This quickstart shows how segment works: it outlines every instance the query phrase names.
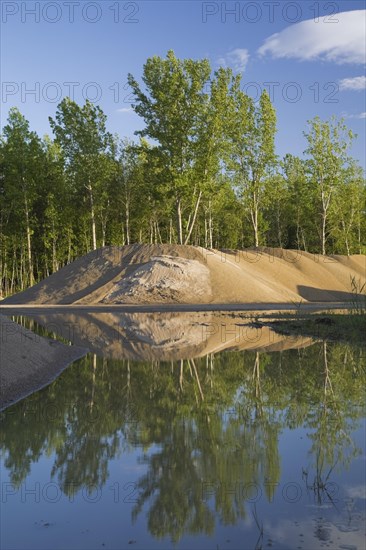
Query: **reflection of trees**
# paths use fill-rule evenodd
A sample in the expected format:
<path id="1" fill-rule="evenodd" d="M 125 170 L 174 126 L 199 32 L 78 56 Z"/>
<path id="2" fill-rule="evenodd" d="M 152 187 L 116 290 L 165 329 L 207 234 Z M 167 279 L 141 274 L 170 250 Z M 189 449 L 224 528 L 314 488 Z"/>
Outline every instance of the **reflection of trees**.
<path id="1" fill-rule="evenodd" d="M 312 430 L 308 437 L 312 440 L 310 454 L 314 459 L 313 467 L 315 471 L 314 478 L 309 480 L 309 472 L 305 470 L 306 483 L 308 488 L 312 489 L 316 501 L 319 505 L 325 500 L 332 501 L 334 488 L 331 482 L 331 475 L 337 465 L 348 466 L 359 451 L 354 445 L 351 436 L 352 431 L 363 407 L 364 392 L 362 388 L 364 377 L 364 365 L 359 362 L 359 350 L 353 350 L 347 347 L 335 346 L 331 347 L 324 341 L 320 346 L 318 363 L 319 367 L 318 382 L 314 396 L 314 403 L 307 424 Z"/>
<path id="2" fill-rule="evenodd" d="M 271 501 L 281 474 L 277 440 L 283 429 L 304 426 L 310 429 L 312 465 L 319 488 L 335 465 L 347 465 L 356 451 L 349 436 L 362 413 L 365 359 L 359 350 L 338 344 L 318 344 L 308 348 L 273 354 L 250 352 L 228 352 L 202 358 L 171 363 L 118 361 L 86 357 L 67 370 L 52 385 L 3 413 L 1 443 L 5 467 L 9 470 L 12 482 L 17 486 L 29 475 L 32 465 L 45 453 L 55 455 L 52 473 L 66 494 L 107 483 L 109 461 L 137 445 L 143 450 L 140 460 L 147 465 L 147 472 L 138 482 L 138 500 L 133 511 L 135 519 L 143 508 L 147 509 L 149 530 L 157 537 L 169 535 L 176 541 L 185 533 L 212 533 L 216 516 L 227 525 L 247 516 L 246 503 L 260 487 Z M 308 486 L 314 483 L 306 470 Z M 152 444 L 156 446 L 152 454 L 147 451 Z"/>
<path id="3" fill-rule="evenodd" d="M 167 434 L 163 438 L 160 450 L 152 455 L 146 455 L 143 460 L 148 466 L 148 473 L 139 480 L 139 499 L 132 516 L 136 517 L 147 503 L 149 530 L 156 536 L 170 535 L 175 542 L 186 532 L 193 534 L 201 532 L 210 533 L 214 530 L 214 517 L 206 501 L 210 496 L 213 500 L 216 513 L 224 524 L 233 524 L 246 516 L 245 501 L 254 495 L 259 488 L 263 487 L 265 478 L 279 482 L 279 462 L 277 444 L 279 425 L 273 425 L 265 413 L 261 398 L 256 389 L 257 379 L 248 381 L 249 386 L 253 386 L 251 402 L 247 403 L 248 409 L 257 408 L 256 418 L 250 422 L 244 421 L 240 407 L 232 408 L 225 415 L 225 410 L 232 400 L 232 393 L 226 394 L 225 380 L 212 375 L 213 369 L 212 358 L 208 360 L 182 361 L 179 365 L 179 388 L 183 410 L 187 399 L 194 400 L 196 408 L 194 416 L 190 418 L 180 412 L 180 405 Z M 223 359 L 221 364 L 215 366 L 215 374 L 228 368 Z M 221 401 L 221 411 L 212 399 L 212 391 Z M 242 372 L 237 372 L 236 387 L 242 382 Z M 231 360 L 236 357 L 225 353 L 225 358 Z M 257 353 L 255 361 L 260 363 L 261 359 Z"/>
<path id="4" fill-rule="evenodd" d="M 148 526 L 151 533 L 159 538 L 169 534 L 175 542 L 186 532 L 192 533 L 199 533 L 203 532 L 209 534 L 213 532 L 215 523 L 213 514 L 209 509 L 203 499 L 201 474 L 196 462 L 199 452 L 199 432 L 193 422 L 179 419 L 172 426 L 169 436 L 162 446 L 161 452 L 143 458 L 149 465 L 148 474 L 139 479 L 139 497 L 138 502 L 133 511 L 133 517 L 137 517 L 146 501 L 151 501 L 148 514 Z"/>

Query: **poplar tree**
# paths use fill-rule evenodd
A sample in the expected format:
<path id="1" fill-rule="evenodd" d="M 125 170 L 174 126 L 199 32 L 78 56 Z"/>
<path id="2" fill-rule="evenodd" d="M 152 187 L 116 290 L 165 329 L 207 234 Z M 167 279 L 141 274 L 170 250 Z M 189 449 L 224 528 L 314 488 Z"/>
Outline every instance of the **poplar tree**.
<path id="1" fill-rule="evenodd" d="M 328 121 L 323 121 L 318 117 L 308 121 L 309 127 L 309 131 L 304 133 L 308 143 L 308 147 L 305 151 L 309 158 L 307 163 L 308 169 L 308 174 L 311 182 L 314 187 L 317 204 L 316 205 L 318 211 L 316 215 L 320 218 L 319 230 L 321 253 L 326 255 L 326 247 L 330 229 L 328 226 L 330 212 L 336 192 L 341 184 L 343 171 L 347 166 L 351 160 L 348 154 L 349 149 L 355 136 L 352 131 L 347 128 L 342 118 L 339 122 L 334 116 Z"/>
<path id="2" fill-rule="evenodd" d="M 228 167 L 232 172 L 236 183 L 241 192 L 245 207 L 248 212 L 253 231 L 253 243 L 255 247 L 259 246 L 261 238 L 261 223 L 263 223 L 263 209 L 267 191 L 266 186 L 268 172 L 275 164 L 276 160 L 274 140 L 276 131 L 276 115 L 267 92 L 263 91 L 258 105 L 240 89 L 240 79 L 235 79 L 231 91 L 231 101 L 228 124 L 228 132 L 230 143 L 230 151 Z"/>
<path id="3" fill-rule="evenodd" d="M 202 127 L 209 103 L 209 95 L 204 88 L 210 77 L 211 69 L 208 60 L 195 61 L 191 59 L 178 60 L 170 49 L 165 60 L 157 56 L 149 58 L 144 66 L 142 79 L 145 86 L 144 90 L 132 75 L 128 74 L 128 81 L 135 99 L 133 106 L 135 112 L 145 120 L 145 128 L 135 134 L 152 139 L 156 144 L 151 153 L 157 158 L 160 169 L 160 180 L 166 183 L 166 197 L 174 203 L 178 240 L 180 244 L 188 244 L 195 223 L 202 196 L 202 174 L 197 173 L 196 159 L 204 138 Z"/>
<path id="4" fill-rule="evenodd" d="M 66 98 L 58 106 L 55 119 L 49 118 L 50 124 L 56 136 L 56 141 L 61 147 L 65 155 L 67 172 L 74 184 L 75 190 L 81 199 L 87 198 L 89 205 L 89 214 L 90 218 L 93 250 L 97 249 L 97 218 L 98 208 L 100 213 L 101 202 L 100 200 L 104 185 L 113 172 L 113 165 L 111 153 L 113 146 L 112 136 L 106 129 L 106 116 L 100 108 L 87 101 L 82 108 L 70 99 Z"/>

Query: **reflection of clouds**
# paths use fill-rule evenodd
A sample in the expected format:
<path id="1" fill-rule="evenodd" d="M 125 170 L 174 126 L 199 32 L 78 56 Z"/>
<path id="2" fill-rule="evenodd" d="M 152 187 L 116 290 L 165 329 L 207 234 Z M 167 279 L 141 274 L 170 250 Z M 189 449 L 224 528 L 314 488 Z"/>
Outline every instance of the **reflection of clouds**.
<path id="1" fill-rule="evenodd" d="M 255 526 L 254 520 L 252 512 L 248 507 L 248 512 L 244 519 L 241 522 L 241 524 L 243 531 L 253 530 L 252 529 L 257 526 Z"/>
<path id="2" fill-rule="evenodd" d="M 333 508 L 333 506 L 330 502 L 329 504 L 324 504 L 324 503 L 320 505 L 316 504 L 307 504 L 306 507 L 309 508 L 313 508 L 318 510 L 321 509 L 329 509 Z"/>
<path id="3" fill-rule="evenodd" d="M 352 514 L 352 517 L 348 518 L 344 517 L 342 523 L 341 521 L 334 523 L 323 518 L 308 518 L 305 520 L 283 520 L 274 525 L 270 522 L 266 521 L 264 527 L 265 539 L 271 538 L 275 547 L 279 542 L 283 548 L 287 550 L 298 548 L 315 550 L 319 550 L 323 549 L 325 545 L 332 548 L 339 548 L 353 550 L 364 549 L 364 531 L 366 526 L 365 515 L 357 514 Z"/>
<path id="4" fill-rule="evenodd" d="M 345 489 L 346 495 L 350 498 L 366 499 L 366 486 L 364 485 L 359 485 L 355 486 L 346 486 Z"/>

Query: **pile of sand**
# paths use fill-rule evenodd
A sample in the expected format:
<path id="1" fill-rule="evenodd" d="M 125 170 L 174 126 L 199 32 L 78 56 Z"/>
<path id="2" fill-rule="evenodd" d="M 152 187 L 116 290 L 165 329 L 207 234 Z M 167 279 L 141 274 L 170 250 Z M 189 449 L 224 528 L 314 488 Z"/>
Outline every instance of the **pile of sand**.
<path id="1" fill-rule="evenodd" d="M 365 282 L 366 260 L 365 255 L 341 256 L 321 256 L 299 251 L 276 249 L 264 249 L 237 251 L 225 251 L 207 250 L 200 247 L 177 245 L 136 245 L 121 247 L 107 247 L 92 252 L 77 260 L 28 290 L 6 299 L 3 304 L 143 304 L 173 304 L 177 303 L 196 304 L 233 304 L 323 302 L 341 302 L 353 300 L 351 283 L 352 277 L 360 286 Z"/>
<path id="2" fill-rule="evenodd" d="M 178 303 L 191 303 L 192 300 L 205 303 L 212 301 L 210 274 L 208 267 L 198 260 L 191 260 L 183 258 L 175 258 L 171 256 L 153 256 L 150 261 L 142 264 L 124 277 L 114 283 L 113 287 L 101 301 L 105 304 L 132 303 Z"/>

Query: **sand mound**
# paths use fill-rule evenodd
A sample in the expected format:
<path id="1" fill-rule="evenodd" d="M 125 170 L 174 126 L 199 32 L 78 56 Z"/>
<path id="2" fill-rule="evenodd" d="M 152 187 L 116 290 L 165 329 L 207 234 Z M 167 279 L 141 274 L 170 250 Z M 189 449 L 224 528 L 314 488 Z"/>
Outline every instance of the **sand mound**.
<path id="1" fill-rule="evenodd" d="M 150 304 L 175 303 L 198 304 L 202 303 L 234 304 L 320 302 L 343 302 L 355 299 L 351 291 L 351 278 L 355 279 L 361 286 L 366 280 L 366 259 L 365 255 L 343 256 L 321 256 L 298 251 L 266 248 L 240 251 L 226 251 L 207 250 L 200 247 L 173 245 L 136 245 L 121 247 L 107 247 L 92 252 L 77 260 L 28 290 L 6 299 L 2 304 L 117 304 L 121 303 Z"/>
<path id="2" fill-rule="evenodd" d="M 106 247 L 93 251 L 64 267 L 46 279 L 23 292 L 17 294 L 3 301 L 4 304 L 50 304 L 99 303 L 113 287 L 115 283 L 142 264 L 150 261 L 153 256 L 166 256 L 203 261 L 202 255 L 196 247 L 175 245 L 140 245 L 136 244 L 122 247 Z"/>
<path id="3" fill-rule="evenodd" d="M 129 274 L 115 282 L 112 289 L 100 302 L 107 304 L 130 303 L 142 302 L 147 303 L 167 303 L 171 302 L 178 303 L 207 302 L 211 301 L 212 297 L 210 275 L 210 271 L 202 262 L 181 258 L 176 258 L 169 256 L 153 256 L 150 261 L 142 264 Z"/>

